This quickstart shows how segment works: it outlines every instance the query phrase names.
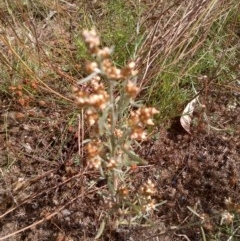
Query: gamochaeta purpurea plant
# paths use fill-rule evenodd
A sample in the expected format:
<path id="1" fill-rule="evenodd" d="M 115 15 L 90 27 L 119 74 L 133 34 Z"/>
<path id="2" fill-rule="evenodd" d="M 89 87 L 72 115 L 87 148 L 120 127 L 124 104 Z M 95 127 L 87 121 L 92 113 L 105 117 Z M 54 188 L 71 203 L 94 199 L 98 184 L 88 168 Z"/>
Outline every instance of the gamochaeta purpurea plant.
<path id="1" fill-rule="evenodd" d="M 112 214 L 115 219 L 115 225 L 126 223 L 138 219 L 135 217 L 142 217 L 152 211 L 157 205 L 152 197 L 155 192 L 155 187 L 153 182 L 149 180 L 136 190 L 133 184 L 134 180 L 131 179 L 131 172 L 136 169 L 138 164 L 144 162 L 135 153 L 133 149 L 133 144 L 147 139 L 147 126 L 154 126 L 153 116 L 159 112 L 153 107 L 145 107 L 135 100 L 139 90 L 136 84 L 137 73 L 134 61 L 130 61 L 126 66 L 120 69 L 116 67 L 111 60 L 112 48 L 105 47 L 101 47 L 100 39 L 95 29 L 93 29 L 83 31 L 83 37 L 89 51 L 94 61 L 86 63 L 86 72 L 89 74 L 78 82 L 79 86 L 73 88 L 75 100 L 78 106 L 84 109 L 85 120 L 90 128 L 89 139 L 85 141 L 85 146 L 87 162 L 88 167 L 99 170 L 100 174 L 107 182 L 107 189 L 100 194 L 108 208 L 105 217 L 109 218 Z"/>

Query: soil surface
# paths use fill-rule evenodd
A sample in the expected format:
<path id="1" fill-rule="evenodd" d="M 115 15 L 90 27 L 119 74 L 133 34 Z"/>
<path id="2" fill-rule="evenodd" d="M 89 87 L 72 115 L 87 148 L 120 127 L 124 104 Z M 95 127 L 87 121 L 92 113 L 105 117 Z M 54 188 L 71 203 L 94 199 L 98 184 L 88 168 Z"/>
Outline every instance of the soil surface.
<path id="1" fill-rule="evenodd" d="M 159 126 L 151 140 L 141 144 L 141 149 L 136 152 L 148 161 L 148 165 L 138 167 L 133 174 L 137 185 L 141 186 L 147 179 L 151 179 L 158 188 L 154 199 L 158 202 L 166 201 L 150 216 L 154 224 L 150 227 L 120 227 L 116 230 L 108 230 L 101 240 L 183 240 L 187 237 L 192 241 L 201 239 L 200 222 L 207 235 L 216 232 L 215 228 L 220 224 L 223 211 L 239 215 L 240 209 L 240 119 L 239 115 L 240 111 L 239 92 L 233 91 L 221 92 L 225 90 L 218 89 L 209 93 L 205 119 L 200 119 L 200 114 L 195 113 L 191 136 L 181 126 L 178 118 L 172 121 L 168 129 Z M 2 130 L 6 130 L 6 124 L 8 132 L 2 131 L 0 136 L 1 140 L 0 156 L 1 160 L 0 201 L 0 237 L 13 233 L 30 225 L 27 230 L 19 232 L 6 240 L 93 240 L 100 223 L 99 217 L 105 209 L 97 192 L 104 187 L 104 183 L 91 188 L 91 180 L 98 179 L 99 173 L 88 170 L 79 164 L 76 132 L 77 128 L 77 123 L 66 130 L 66 124 L 62 120 L 65 113 L 61 110 L 40 107 L 36 110 L 39 115 L 50 116 L 43 122 L 37 118 L 15 119 L 17 110 L 5 110 L 1 115 L 0 125 Z M 4 107 L 6 98 L 2 99 L 0 104 Z M 178 230 L 174 229 L 178 224 L 182 228 Z M 59 147 L 62 139 L 65 146 Z M 228 236 L 222 236 L 222 241 Z"/>

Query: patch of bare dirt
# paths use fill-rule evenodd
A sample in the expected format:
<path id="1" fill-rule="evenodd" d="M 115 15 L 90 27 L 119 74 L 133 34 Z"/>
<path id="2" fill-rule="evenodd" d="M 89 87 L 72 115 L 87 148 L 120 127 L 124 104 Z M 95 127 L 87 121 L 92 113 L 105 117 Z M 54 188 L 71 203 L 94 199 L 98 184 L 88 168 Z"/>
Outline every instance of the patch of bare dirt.
<path id="1" fill-rule="evenodd" d="M 240 167 L 240 133 L 239 126 L 240 122 L 239 113 L 240 109 L 239 100 L 239 95 L 233 95 L 216 91 L 211 93 L 207 114 L 209 118 L 209 123 L 193 131 L 192 135 L 186 134 L 177 119 L 168 130 L 161 129 L 159 135 L 159 139 L 151 143 L 147 143 L 145 147 L 139 152 L 153 165 L 149 170 L 145 170 L 145 175 L 154 179 L 157 184 L 159 198 L 167 201 L 166 205 L 159 212 L 160 217 L 165 219 L 170 224 L 181 225 L 183 226 L 191 221 L 196 221 L 187 207 L 192 207 L 198 214 L 210 218 L 205 227 L 208 233 L 214 232 L 214 224 L 220 223 L 221 215 L 224 210 L 235 211 L 239 212 L 240 196 L 239 197 L 240 187 L 239 177 Z M 190 240 L 200 240 L 200 231 L 191 227 L 186 231 L 180 231 L 187 233 Z M 211 218 L 218 215 L 218 218 Z"/>

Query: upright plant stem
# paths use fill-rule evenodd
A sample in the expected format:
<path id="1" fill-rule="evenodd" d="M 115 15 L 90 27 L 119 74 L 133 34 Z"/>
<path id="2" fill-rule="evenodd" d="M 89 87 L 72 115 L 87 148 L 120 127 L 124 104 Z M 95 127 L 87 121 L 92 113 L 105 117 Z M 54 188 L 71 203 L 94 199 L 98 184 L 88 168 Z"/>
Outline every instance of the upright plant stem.
<path id="1" fill-rule="evenodd" d="M 110 80 L 109 83 L 110 104 L 111 114 L 110 118 L 111 124 L 111 132 L 110 136 L 111 146 L 111 159 L 112 157 L 115 161 L 116 159 L 116 139 L 114 133 L 116 125 L 116 121 L 117 114 L 116 116 L 115 110 L 116 104 L 114 96 L 114 82 Z M 115 170 L 113 170 L 113 182 L 114 192 L 118 191 L 117 190 L 118 182 L 117 174 Z"/>

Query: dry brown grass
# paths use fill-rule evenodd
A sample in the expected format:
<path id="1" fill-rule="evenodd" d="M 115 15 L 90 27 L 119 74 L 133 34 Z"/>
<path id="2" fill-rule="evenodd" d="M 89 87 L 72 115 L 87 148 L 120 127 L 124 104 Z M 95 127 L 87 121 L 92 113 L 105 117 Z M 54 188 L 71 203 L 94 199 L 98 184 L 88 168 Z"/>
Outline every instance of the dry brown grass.
<path id="1" fill-rule="evenodd" d="M 213 0 L 209 1 L 203 0 L 194 0 L 190 1 L 180 0 L 175 0 L 170 3 L 165 1 L 154 1 L 151 5 L 146 15 L 142 20 L 142 24 L 146 29 L 145 33 L 146 37 L 137 54 L 138 58 L 137 60 L 138 66 L 141 72 L 141 78 L 138 80 L 141 86 L 151 85 L 151 81 L 161 72 L 167 71 L 170 67 L 175 65 L 182 60 L 189 61 L 201 46 L 205 40 L 211 27 L 220 17 L 227 18 L 230 9 L 239 8 L 239 2 L 235 0 L 228 1 L 222 0 Z M 183 68 L 181 72 L 185 72 Z"/>

